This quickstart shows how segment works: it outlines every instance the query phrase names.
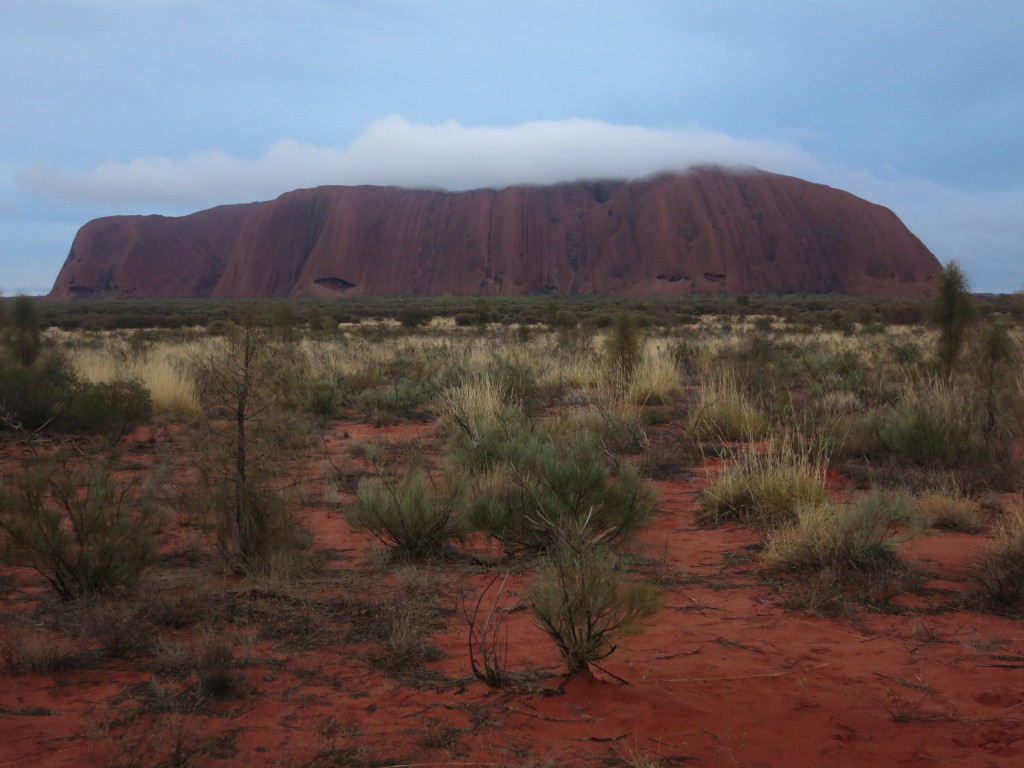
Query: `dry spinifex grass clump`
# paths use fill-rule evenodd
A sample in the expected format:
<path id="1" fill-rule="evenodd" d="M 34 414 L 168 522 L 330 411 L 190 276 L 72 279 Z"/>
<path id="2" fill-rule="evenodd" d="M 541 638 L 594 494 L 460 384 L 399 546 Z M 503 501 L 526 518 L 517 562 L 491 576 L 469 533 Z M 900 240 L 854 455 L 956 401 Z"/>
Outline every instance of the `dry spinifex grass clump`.
<path id="1" fill-rule="evenodd" d="M 795 521 L 770 533 L 767 539 L 764 556 L 767 562 L 787 570 L 825 571 L 830 569 L 842 573 L 870 573 L 898 566 L 896 547 L 918 532 L 913 506 L 905 494 L 888 494 L 874 491 L 849 508 L 829 502 L 799 506 Z"/>
<path id="2" fill-rule="evenodd" d="M 996 524 L 992 538 L 976 558 L 972 566 L 971 577 L 976 584 L 979 598 L 990 607 L 1002 610 L 1017 609 L 1024 600 L 1024 506 L 1019 504 L 1009 510 Z"/>
<path id="3" fill-rule="evenodd" d="M 798 507 L 794 521 L 770 532 L 765 543 L 763 559 L 771 567 L 800 574 L 798 582 L 786 586 L 784 591 L 791 606 L 817 613 L 833 613 L 840 610 L 854 587 L 860 592 L 859 598 L 874 602 L 886 602 L 903 587 L 910 572 L 898 555 L 898 546 L 919 532 L 921 526 L 907 495 L 873 491 L 849 508 L 829 501 Z"/>
<path id="4" fill-rule="evenodd" d="M 701 507 L 697 514 L 699 522 L 711 524 L 735 520 L 768 529 L 796 521 L 798 508 L 821 505 L 827 501 L 827 485 L 826 480 L 827 458 L 811 450 L 795 447 L 791 441 L 775 438 L 761 449 L 750 447 L 741 454 L 735 463 L 728 466 L 704 492 Z"/>

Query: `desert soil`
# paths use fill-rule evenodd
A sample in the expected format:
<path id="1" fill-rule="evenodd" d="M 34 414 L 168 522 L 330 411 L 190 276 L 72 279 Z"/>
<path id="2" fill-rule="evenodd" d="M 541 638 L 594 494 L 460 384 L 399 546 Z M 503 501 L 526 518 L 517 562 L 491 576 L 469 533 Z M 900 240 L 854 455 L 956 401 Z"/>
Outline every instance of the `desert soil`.
<path id="1" fill-rule="evenodd" d="M 644 633 L 623 640 L 616 653 L 589 672 L 565 681 L 554 646 L 533 622 L 522 600 L 530 569 L 512 568 L 501 613 L 508 629 L 508 665 L 514 685 L 495 690 L 471 677 L 460 594 L 484 587 L 494 574 L 466 558 L 402 568 L 382 562 L 378 542 L 348 529 L 340 512 L 352 488 L 330 497 L 311 479 L 303 512 L 326 562 L 323 573 L 299 582 L 238 579 L 219 567 L 211 536 L 194 514 L 172 515 L 161 529 L 163 557 L 146 578 L 142 594 L 202 605 L 207 617 L 180 628 L 153 625 L 149 646 L 114 659 L 99 653 L 96 637 L 74 629 L 84 621 L 81 607 L 61 605 L 29 569 L 8 574 L 0 608 L 0 638 L 48 640 L 75 659 L 52 672 L 5 674 L 0 679 L 0 768 L 12 766 L 641 765 L 770 766 L 1024 766 L 1024 630 L 1019 620 L 973 610 L 962 598 L 968 589 L 964 566 L 984 538 L 954 533 L 933 533 L 909 543 L 903 553 L 922 575 L 918 583 L 870 586 L 892 594 L 863 595 L 827 617 L 793 607 L 808 597 L 801 582 L 765 571 L 758 562 L 758 533 L 737 525 L 701 529 L 693 523 L 699 490 L 717 468 L 713 462 L 672 481 L 655 481 L 659 496 L 655 521 L 636 545 L 635 567 L 663 589 L 664 608 Z M 190 677 L 164 674 L 158 662 L 173 648 L 195 649 L 210 636 L 227 638 L 232 646 L 231 685 L 223 697 L 190 696 Z M 381 428 L 338 421 L 324 443 L 340 467 L 349 446 L 368 439 L 414 440 L 419 447 L 439 444 L 429 424 Z M 411 664 L 384 653 L 375 623 L 408 609 L 422 614 L 430 629 Z M 189 446 L 184 435 L 144 428 L 128 438 L 123 460 L 142 474 Z M 166 493 L 189 480 L 186 465 L 164 472 Z M 325 475 L 325 459 L 310 457 L 310 478 Z M 834 478 L 835 493 L 850 493 L 842 477 Z"/>

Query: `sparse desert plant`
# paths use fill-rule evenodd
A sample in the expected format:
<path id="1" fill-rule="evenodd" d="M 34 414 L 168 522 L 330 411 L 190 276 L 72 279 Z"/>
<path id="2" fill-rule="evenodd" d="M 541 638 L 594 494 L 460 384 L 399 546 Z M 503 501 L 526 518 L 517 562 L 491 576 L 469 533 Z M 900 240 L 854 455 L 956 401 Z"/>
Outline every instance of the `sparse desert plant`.
<path id="1" fill-rule="evenodd" d="M 472 526 L 497 539 L 505 550 L 513 553 L 541 551 L 551 545 L 559 528 L 585 518 L 609 540 L 628 540 L 648 523 L 653 510 L 654 494 L 631 465 L 620 465 L 617 475 L 610 472 L 592 435 L 586 431 L 558 432 L 521 424 L 517 428 L 492 430 L 484 434 L 469 470 L 475 482 L 469 516 Z"/>
<path id="2" fill-rule="evenodd" d="M 971 577 L 977 586 L 978 597 L 986 604 L 994 608 L 1003 610 L 1016 609 L 1024 600 L 1024 506 L 1018 504 L 1007 511 L 994 527 L 992 538 L 976 557 L 971 568 Z"/>
<path id="3" fill-rule="evenodd" d="M 281 444 L 279 430 L 261 429 L 271 418 L 287 384 L 288 355 L 250 315 L 193 361 L 197 388 L 208 407 L 207 440 L 196 453 L 200 480 L 219 519 L 219 537 L 224 554 L 235 569 L 243 573 L 264 570 L 278 549 L 296 551 L 305 543 L 300 526 L 289 511 L 286 489 L 291 486 L 280 465 L 288 447 Z"/>
<path id="4" fill-rule="evenodd" d="M 210 699 L 224 699 L 238 694 L 241 678 L 234 670 L 234 646 L 231 639 L 209 628 L 201 634 L 193 672 L 193 693 L 199 701 Z"/>
<path id="5" fill-rule="evenodd" d="M 93 592 L 106 592 L 135 586 L 143 569 L 149 564 L 155 552 L 150 511 L 130 499 L 126 489 L 115 480 L 111 468 L 104 462 L 77 464 L 65 454 L 49 454 L 35 443 L 25 450 L 24 463 L 19 474 L 0 490 L 0 558 L 6 564 L 30 567 L 39 573 L 62 599 L 71 600 Z"/>
<path id="6" fill-rule="evenodd" d="M 11 627 L 2 627 L 0 631 L 0 671 L 12 676 L 29 673 L 50 674 L 68 666 L 73 662 L 74 657 L 54 634 L 38 631 L 25 631 Z"/>
<path id="7" fill-rule="evenodd" d="M 672 352 L 663 345 L 648 344 L 629 381 L 629 385 L 624 397 L 627 401 L 638 404 L 655 405 L 670 403 L 680 398 L 683 392 L 679 372 L 673 359 Z"/>
<path id="8" fill-rule="evenodd" d="M 505 616 L 510 607 L 511 596 L 506 587 L 510 574 L 507 570 L 503 575 L 497 574 L 482 588 L 474 593 L 463 593 L 461 607 L 463 617 L 468 625 L 468 637 L 467 644 L 471 670 L 475 678 L 494 688 L 502 688 L 510 682 L 508 666 L 508 631 Z"/>
<path id="9" fill-rule="evenodd" d="M 880 436 L 887 449 L 897 458 L 917 465 L 950 467 L 971 460 L 978 455 L 982 447 L 980 429 L 982 419 L 976 399 L 958 386 L 940 381 L 931 381 L 922 386 L 908 388 L 898 406 L 887 413 L 880 427 Z"/>
<path id="10" fill-rule="evenodd" d="M 375 659 L 375 664 L 385 672 L 397 676 L 422 676 L 426 673 L 422 666 L 428 661 L 435 660 L 442 654 L 428 642 L 429 635 L 437 629 L 437 607 L 429 597 L 418 593 L 393 596 L 382 600 L 363 604 L 352 623 L 349 640 L 356 642 L 371 640 L 380 646 L 382 652 Z"/>
<path id="11" fill-rule="evenodd" d="M 109 598 L 105 598 L 87 606 L 88 633 L 98 640 L 103 651 L 112 658 L 123 658 L 148 650 L 152 641 L 152 626 L 141 613 L 138 603 Z"/>
<path id="12" fill-rule="evenodd" d="M 703 440 L 746 441 L 759 439 L 766 434 L 769 426 L 768 421 L 733 378 L 719 375 L 702 377 L 697 400 L 692 409 L 690 429 L 696 438 Z"/>
<path id="13" fill-rule="evenodd" d="M 446 478 L 436 477 L 423 468 L 394 473 L 383 467 L 377 467 L 379 477 L 360 481 L 356 500 L 346 512 L 346 520 L 354 529 L 371 533 L 401 558 L 420 559 L 443 555 L 453 541 L 463 530 L 463 489 L 458 479 L 450 475 Z"/>
<path id="14" fill-rule="evenodd" d="M 706 524 L 715 524 L 732 520 L 736 520 L 764 528 L 772 528 L 794 521 L 800 508 L 824 503 L 827 498 L 827 485 L 825 475 L 827 460 L 825 456 L 804 450 L 796 450 L 790 441 L 775 438 L 762 450 L 748 448 L 731 464 L 727 466 L 702 494 L 701 507 L 697 514 L 698 520 Z"/>
<path id="15" fill-rule="evenodd" d="M 897 566 L 896 548 L 919 530 L 912 503 L 906 495 L 873 491 L 848 509 L 828 501 L 797 507 L 795 521 L 768 533 L 764 557 L 770 563 L 785 570 L 839 573 L 874 573 Z"/>
<path id="16" fill-rule="evenodd" d="M 567 421 L 577 421 L 579 428 L 592 432 L 605 450 L 617 454 L 637 454 L 643 452 L 649 443 L 644 426 L 642 408 L 628 397 L 623 397 L 624 386 L 613 383 L 606 383 L 593 391 L 590 403 L 590 407 L 578 417 L 570 416 Z"/>
<path id="17" fill-rule="evenodd" d="M 102 434 L 105 441 L 109 446 L 115 446 L 133 429 L 149 420 L 153 413 L 152 399 L 147 389 L 137 380 L 116 379 L 108 382 L 82 383 L 73 392 L 64 419 L 72 429 Z"/>
<path id="18" fill-rule="evenodd" d="M 918 512 L 924 523 L 933 528 L 944 530 L 977 533 L 985 529 L 985 521 L 974 501 L 955 489 L 933 489 L 920 494 L 917 498 Z"/>
<path id="19" fill-rule="evenodd" d="M 532 612 L 538 624 L 554 641 L 571 677 L 613 654 L 621 637 L 639 633 L 648 621 L 660 608 L 660 601 L 655 589 L 648 584 L 629 578 L 624 564 L 585 517 L 568 523 L 559 529 L 555 544 L 542 562 L 528 592 Z"/>
<path id="20" fill-rule="evenodd" d="M 142 593 L 142 613 L 147 622 L 152 622 L 161 626 L 177 629 L 193 626 L 201 620 L 204 612 L 203 593 L 193 584 L 191 588 L 175 593 L 165 590 L 159 590 Z"/>

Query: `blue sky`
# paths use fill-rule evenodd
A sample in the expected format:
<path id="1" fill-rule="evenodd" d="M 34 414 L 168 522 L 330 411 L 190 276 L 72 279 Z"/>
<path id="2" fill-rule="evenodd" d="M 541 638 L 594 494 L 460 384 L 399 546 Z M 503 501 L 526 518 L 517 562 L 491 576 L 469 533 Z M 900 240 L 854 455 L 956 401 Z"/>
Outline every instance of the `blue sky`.
<path id="1" fill-rule="evenodd" d="M 458 189 L 598 177 L 635 177 L 702 164 L 750 165 L 836 186 L 892 208 L 943 262 L 959 259 L 977 292 L 1024 290 L 1024 4 L 1018 0 L 778 0 L 563 0 L 0 0 L 0 288 L 6 293 L 48 291 L 80 226 L 96 216 L 129 213 L 183 214 L 218 204 L 268 199 L 295 188 L 325 184 L 394 184 Z"/>

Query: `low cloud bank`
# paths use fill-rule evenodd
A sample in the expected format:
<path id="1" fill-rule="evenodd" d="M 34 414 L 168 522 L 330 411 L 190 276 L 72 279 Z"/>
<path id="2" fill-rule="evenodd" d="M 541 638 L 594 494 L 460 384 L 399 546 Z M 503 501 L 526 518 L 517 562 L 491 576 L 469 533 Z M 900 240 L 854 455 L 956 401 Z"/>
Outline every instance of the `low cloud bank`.
<path id="1" fill-rule="evenodd" d="M 466 127 L 452 121 L 437 125 L 414 124 L 396 115 L 374 122 L 346 148 L 320 147 L 288 140 L 279 141 L 256 159 L 240 158 L 218 151 L 196 153 L 183 159 L 139 158 L 128 162 L 108 161 L 86 174 L 73 174 L 41 165 L 18 172 L 19 185 L 27 192 L 98 204 L 137 206 L 141 203 L 195 207 L 273 197 L 292 189 L 330 184 L 368 184 L 439 188 L 454 190 L 522 184 L 544 184 L 586 178 L 637 178 L 667 170 L 681 170 L 704 163 L 772 168 L 801 166 L 812 161 L 800 148 L 780 143 L 749 141 L 698 128 L 671 131 L 577 119 L 528 123 L 513 127 Z"/>

